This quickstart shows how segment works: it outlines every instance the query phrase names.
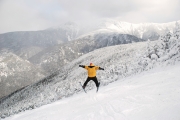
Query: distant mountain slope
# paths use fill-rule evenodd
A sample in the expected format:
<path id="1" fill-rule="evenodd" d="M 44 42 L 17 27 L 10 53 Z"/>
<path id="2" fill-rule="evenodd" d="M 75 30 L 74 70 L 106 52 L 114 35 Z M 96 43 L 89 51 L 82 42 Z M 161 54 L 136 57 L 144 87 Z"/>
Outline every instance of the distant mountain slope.
<path id="1" fill-rule="evenodd" d="M 12 52 L 24 59 L 27 59 L 32 56 L 36 54 L 42 50 L 42 49 L 53 46 L 59 44 L 64 43 L 68 41 L 70 41 L 76 38 L 78 34 L 78 29 L 76 25 L 74 24 L 72 24 L 68 23 L 70 24 L 65 24 L 65 25 L 58 28 L 53 28 L 45 30 L 37 31 L 27 31 L 17 32 L 13 32 L 2 34 L 0 34 L 0 49 L 8 49 Z M 32 52 L 33 50 L 33 54 Z M 34 49 L 35 48 L 37 49 Z"/>
<path id="2" fill-rule="evenodd" d="M 63 45 L 58 47 L 59 46 L 52 47 L 45 50 L 36 55 L 35 55 L 28 59 L 32 62 L 32 63 L 40 66 L 47 71 L 47 72 L 52 73 L 62 66 L 63 65 L 68 63 L 74 59 L 85 53 L 87 53 L 95 49 L 97 49 L 103 47 L 121 44 L 125 44 L 133 42 L 137 42 L 147 40 L 157 40 L 162 35 L 169 32 L 170 31 L 174 31 L 175 27 L 175 26 L 177 22 L 165 23 L 161 24 L 155 23 L 149 23 L 133 24 L 125 22 L 123 22 L 115 20 L 104 20 L 106 21 L 101 21 L 99 24 L 90 26 L 93 28 L 91 32 L 83 34 L 84 35 L 79 36 L 76 40 L 80 40 L 84 42 L 73 42 L 68 45 L 69 43 Z M 132 35 L 137 37 L 139 38 L 134 38 L 126 37 L 120 34 L 127 34 Z M 143 37 L 143 40 L 138 39 Z"/>
<path id="3" fill-rule="evenodd" d="M 31 84 L 36 82 L 44 77 L 45 77 L 46 73 L 42 70 L 38 68 L 37 68 L 29 62 L 24 60 L 20 58 L 16 55 L 10 52 L 5 51 L 1 51 L 0 54 L 0 98 L 4 96 L 8 95 L 17 90 Z"/>
<path id="4" fill-rule="evenodd" d="M 70 22 L 67 23 L 63 25 L 57 27 L 51 28 L 45 30 L 35 31 L 9 32 L 11 33 L 0 34 L 0 49 L 5 48 L 10 50 L 17 55 L 24 59 L 28 59 L 39 52 L 45 48 L 70 41 L 75 39 L 81 35 L 84 35 L 90 32 L 97 31 L 115 32 L 121 34 L 128 34 L 133 35 L 139 38 L 146 40 L 150 39 L 151 40 L 156 40 L 163 34 L 173 30 L 174 27 L 176 22 L 164 23 L 143 23 L 135 24 L 119 21 L 117 20 L 108 19 L 101 21 L 96 24 L 91 24 L 93 25 L 89 26 L 80 27 L 74 23 Z"/>
<path id="5" fill-rule="evenodd" d="M 49 48 L 42 51 L 37 54 L 29 59 L 28 60 L 34 64 L 38 65 L 43 68 L 43 69 L 49 73 L 52 73 L 56 71 L 66 64 L 77 58 L 83 54 L 85 54 L 94 50 L 97 49 L 109 46 L 117 45 L 122 44 L 126 44 L 136 42 L 138 42 L 145 41 L 143 40 L 131 35 L 115 33 L 116 32 L 111 32 L 95 33 L 97 32 L 89 34 L 88 34 L 79 38 L 76 40 L 60 45 Z"/>
<path id="6" fill-rule="evenodd" d="M 142 23 L 136 24 L 125 22 L 124 22 L 117 20 L 109 19 L 105 19 L 97 24 L 95 28 L 94 26 L 94 30 L 104 30 L 116 32 L 123 34 L 128 34 L 133 35 L 139 38 L 141 38 L 145 40 L 157 40 L 159 37 L 164 35 L 168 32 L 173 32 L 176 25 L 176 22 L 162 23 Z M 180 19 L 179 21 L 178 21 L 180 23 Z"/>

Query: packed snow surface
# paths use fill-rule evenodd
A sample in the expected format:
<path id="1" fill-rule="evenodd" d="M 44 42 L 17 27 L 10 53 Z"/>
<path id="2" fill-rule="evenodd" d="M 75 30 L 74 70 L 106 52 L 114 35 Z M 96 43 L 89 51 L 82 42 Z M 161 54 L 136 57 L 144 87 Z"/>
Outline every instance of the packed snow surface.
<path id="1" fill-rule="evenodd" d="M 180 77 L 179 73 L 180 69 L 180 63 L 175 65 L 161 68 L 156 68 L 152 70 L 144 72 L 140 74 L 124 78 L 110 84 L 106 86 L 101 86 L 98 93 L 96 93 L 96 89 L 93 89 L 87 92 L 87 94 L 83 92 L 79 94 L 76 94 L 68 98 L 65 98 L 51 104 L 45 105 L 39 108 L 32 110 L 27 111 L 11 117 L 6 118 L 5 120 L 180 120 Z"/>

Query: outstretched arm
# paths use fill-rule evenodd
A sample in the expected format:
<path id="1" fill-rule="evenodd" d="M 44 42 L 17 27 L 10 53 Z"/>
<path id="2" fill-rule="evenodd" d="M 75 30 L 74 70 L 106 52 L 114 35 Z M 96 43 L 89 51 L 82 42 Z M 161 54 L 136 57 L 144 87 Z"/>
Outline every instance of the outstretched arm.
<path id="1" fill-rule="evenodd" d="M 85 68 L 85 66 L 83 65 L 79 65 L 79 67 Z"/>

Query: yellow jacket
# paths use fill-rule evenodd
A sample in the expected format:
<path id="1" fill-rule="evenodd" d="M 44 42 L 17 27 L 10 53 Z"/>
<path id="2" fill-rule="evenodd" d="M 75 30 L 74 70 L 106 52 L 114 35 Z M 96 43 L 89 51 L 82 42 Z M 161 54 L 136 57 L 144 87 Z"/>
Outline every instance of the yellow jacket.
<path id="1" fill-rule="evenodd" d="M 88 77 L 95 77 L 96 75 L 96 70 L 99 70 L 99 66 L 96 66 L 92 65 L 90 66 L 85 66 L 85 68 L 88 72 Z"/>

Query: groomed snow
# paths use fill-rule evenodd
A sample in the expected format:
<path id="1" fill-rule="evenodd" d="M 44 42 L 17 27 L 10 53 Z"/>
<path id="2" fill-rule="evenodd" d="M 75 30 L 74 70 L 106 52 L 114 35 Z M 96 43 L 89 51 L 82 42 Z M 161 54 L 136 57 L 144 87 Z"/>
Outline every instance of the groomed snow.
<path id="1" fill-rule="evenodd" d="M 150 71 L 144 72 L 138 75 L 133 76 L 122 79 L 105 86 L 100 87 L 98 94 L 95 89 L 87 92 L 87 94 L 83 92 L 79 94 L 74 95 L 68 98 L 63 99 L 48 105 L 46 105 L 36 109 L 27 111 L 11 117 L 6 118 L 5 120 L 180 120 L 180 77 L 179 73 L 180 69 L 180 64 L 176 65 L 163 68 L 157 68 Z"/>

